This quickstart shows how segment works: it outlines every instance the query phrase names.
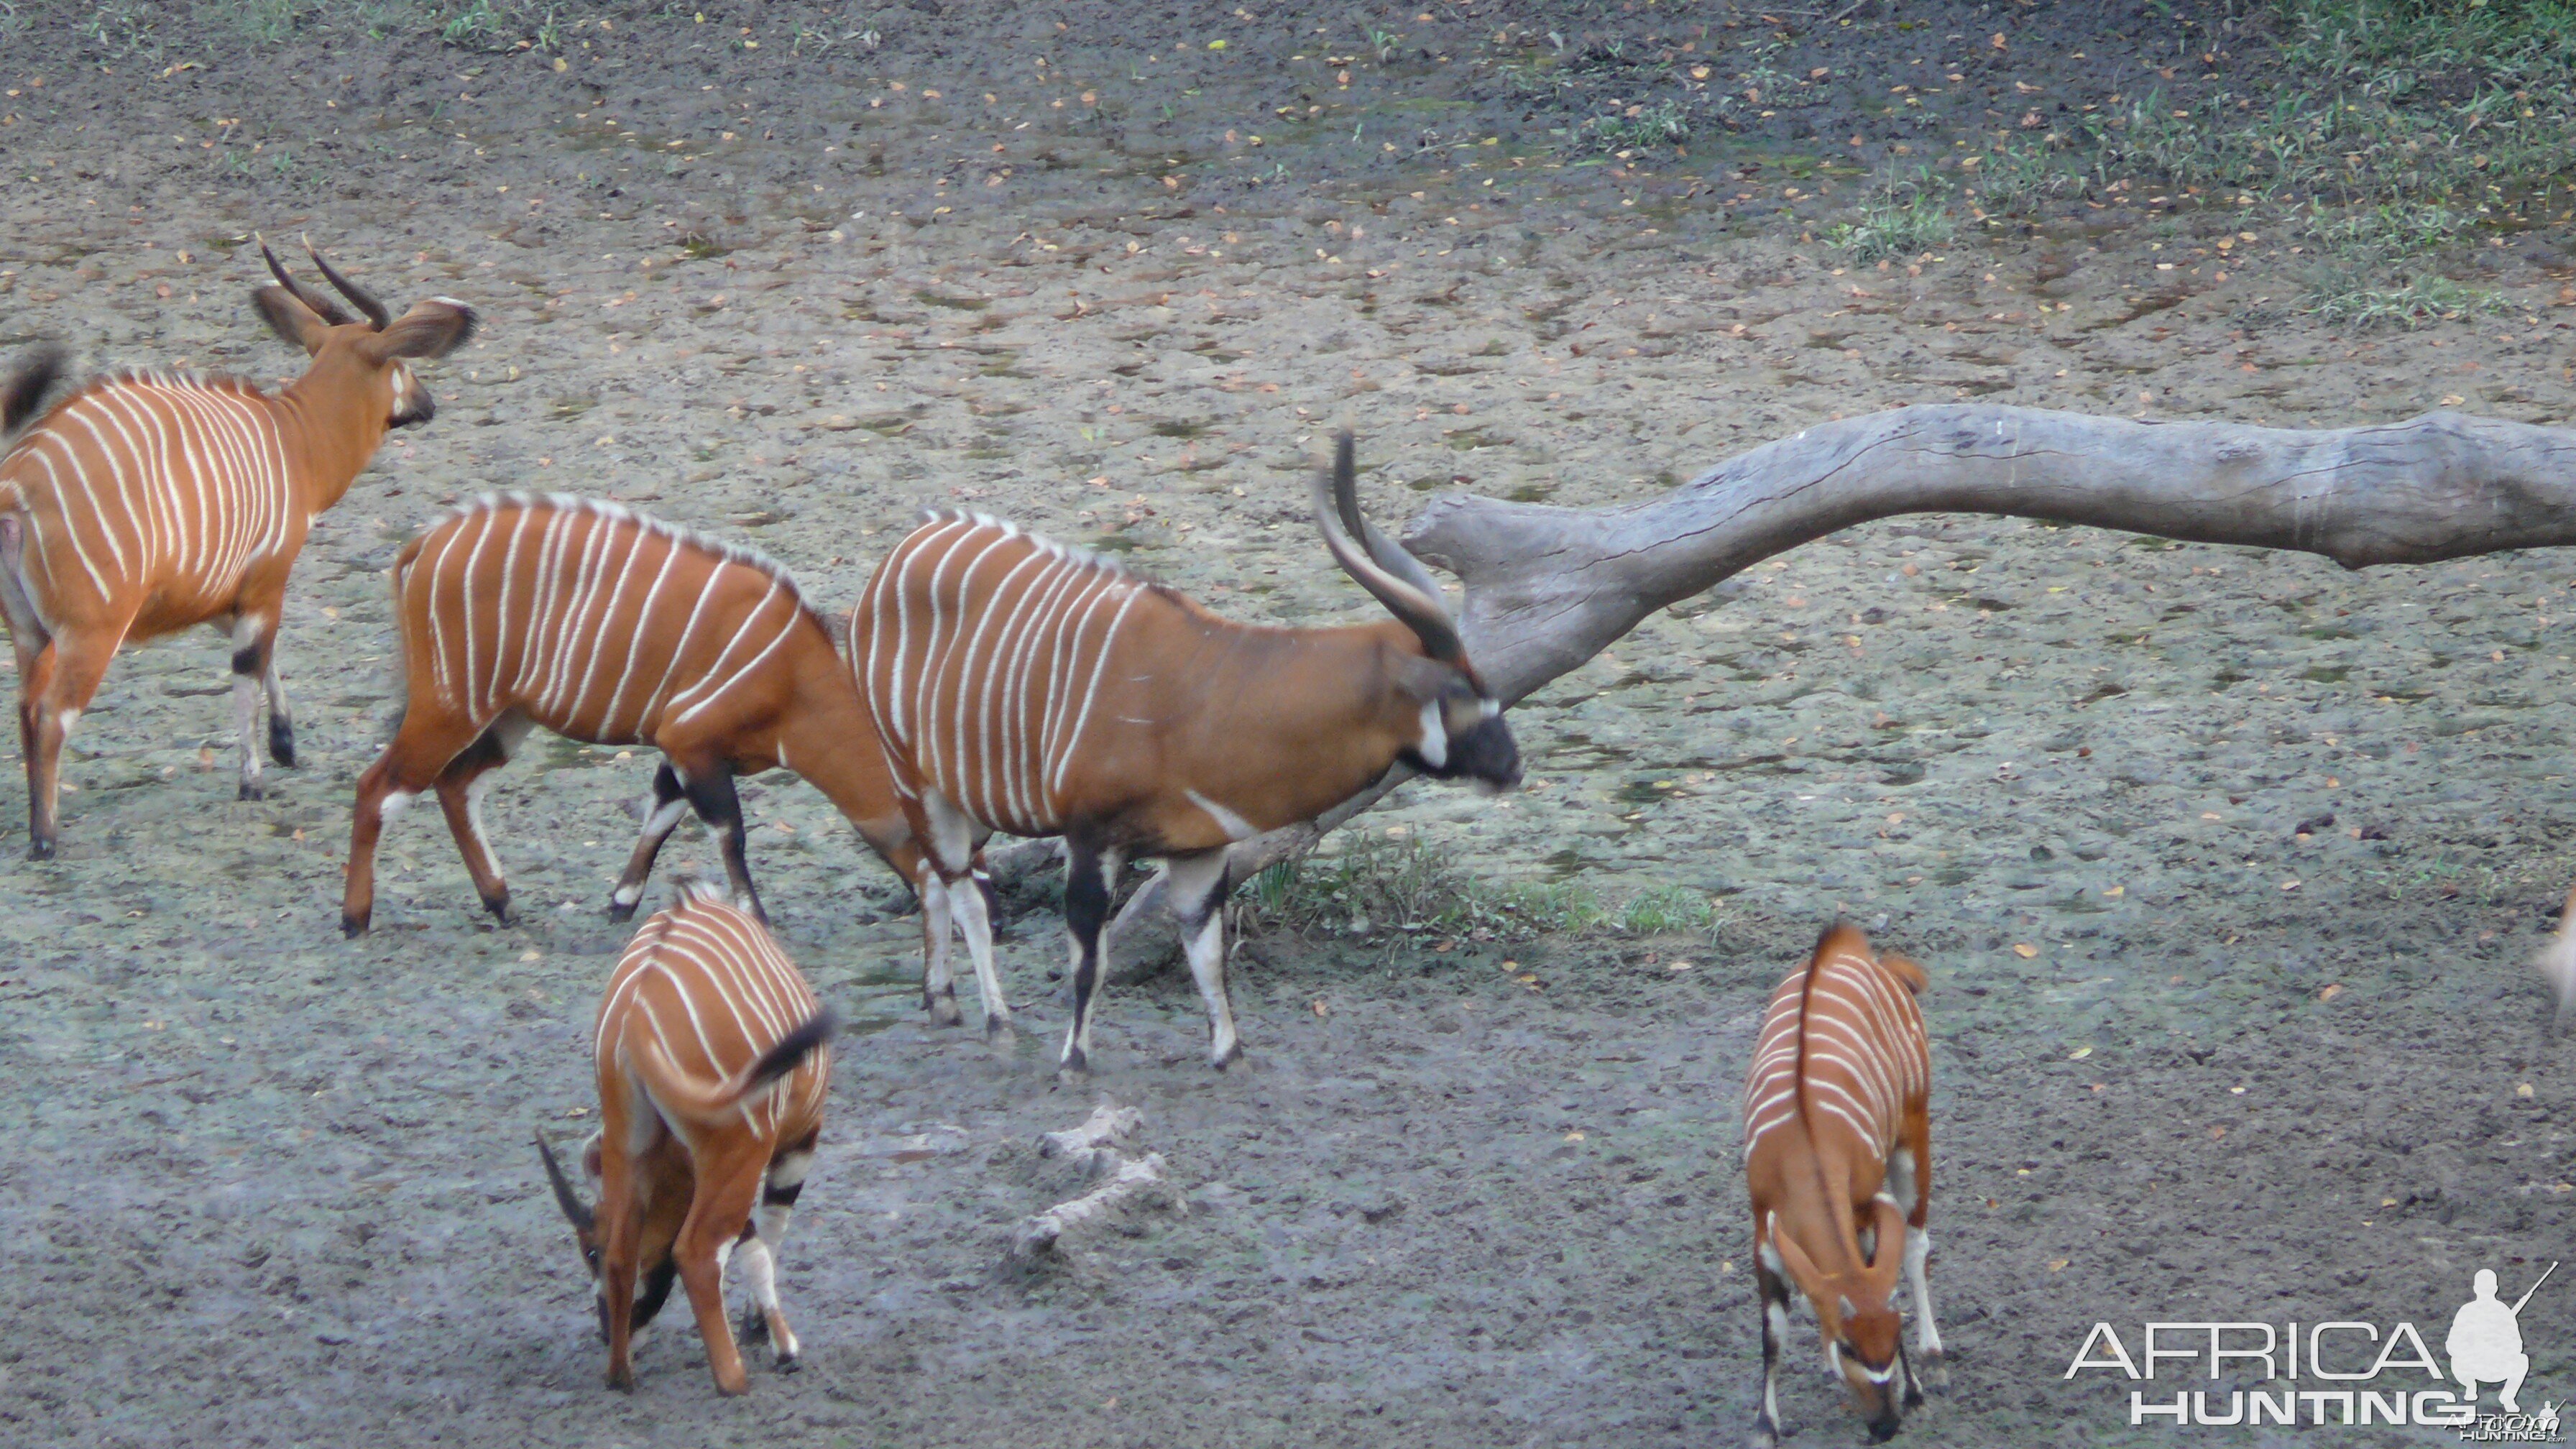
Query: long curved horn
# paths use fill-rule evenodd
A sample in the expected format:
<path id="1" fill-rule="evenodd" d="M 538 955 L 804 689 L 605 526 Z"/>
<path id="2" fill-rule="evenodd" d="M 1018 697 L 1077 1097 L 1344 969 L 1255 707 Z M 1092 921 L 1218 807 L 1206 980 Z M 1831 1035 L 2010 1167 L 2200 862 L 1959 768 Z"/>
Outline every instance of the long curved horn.
<path id="1" fill-rule="evenodd" d="M 595 1220 L 593 1210 L 580 1202 L 544 1137 L 540 1133 L 535 1140 L 556 1199 L 563 1214 L 579 1233 L 593 1230 Z"/>
<path id="2" fill-rule="evenodd" d="M 1345 530 L 1360 541 L 1374 562 L 1437 603 L 1442 597 L 1438 584 L 1421 561 L 1387 537 L 1366 519 L 1356 500 L 1354 442 L 1348 430 L 1337 433 L 1334 479 L 1336 505 Z"/>
<path id="3" fill-rule="evenodd" d="M 1336 437 L 1336 464 L 1330 476 L 1318 472 L 1312 485 L 1315 521 L 1329 549 L 1342 569 L 1418 636 L 1430 658 L 1464 668 L 1467 662 L 1462 643 L 1438 595 L 1392 573 L 1375 561 L 1343 527 L 1343 516 L 1356 514 L 1352 438 L 1346 431 Z M 1426 572 L 1421 582 L 1430 583 Z"/>
<path id="4" fill-rule="evenodd" d="M 375 330 L 383 331 L 391 320 L 391 314 L 382 303 L 341 274 L 319 255 L 307 235 L 303 239 L 309 257 L 328 282 L 369 318 Z"/>
<path id="5" fill-rule="evenodd" d="M 260 251 L 273 276 L 286 291 L 327 323 L 335 326 L 347 324 L 356 320 L 334 301 L 307 288 L 289 275 L 262 238 L 257 239 Z"/>

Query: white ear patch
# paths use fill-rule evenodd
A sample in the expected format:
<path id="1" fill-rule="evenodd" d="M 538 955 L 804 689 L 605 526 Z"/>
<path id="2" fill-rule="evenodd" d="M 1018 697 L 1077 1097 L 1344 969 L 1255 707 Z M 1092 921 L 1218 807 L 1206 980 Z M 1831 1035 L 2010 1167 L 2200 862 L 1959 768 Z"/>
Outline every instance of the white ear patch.
<path id="1" fill-rule="evenodd" d="M 1423 733 L 1415 751 L 1425 763 L 1434 769 L 1445 768 L 1448 752 L 1448 735 L 1442 720 L 1440 706 L 1436 700 L 1422 705 L 1420 716 Z"/>

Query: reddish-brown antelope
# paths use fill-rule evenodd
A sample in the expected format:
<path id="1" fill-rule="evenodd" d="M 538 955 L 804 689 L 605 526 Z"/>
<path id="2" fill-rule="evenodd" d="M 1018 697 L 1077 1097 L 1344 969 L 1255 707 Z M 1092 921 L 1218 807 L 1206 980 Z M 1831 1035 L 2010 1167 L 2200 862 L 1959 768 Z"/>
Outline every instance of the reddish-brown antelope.
<path id="1" fill-rule="evenodd" d="M 339 501 L 389 429 L 429 420 L 435 408 L 406 360 L 442 356 L 469 338 L 476 318 L 464 304 L 442 298 L 420 302 L 400 319 L 314 254 L 320 273 L 366 316 L 362 320 L 292 279 L 263 244 L 276 284 L 253 297 L 267 324 L 312 357 L 305 374 L 275 394 L 239 379 L 150 370 L 111 373 L 78 388 L 39 418 L 0 460 L 0 609 L 8 618 L 21 686 L 21 729 L 28 782 L 32 857 L 48 858 L 55 850 L 59 754 L 120 646 L 207 623 L 231 635 L 242 799 L 263 795 L 254 736 L 262 686 L 270 706 L 269 753 L 281 765 L 293 764 L 292 724 L 273 654 L 286 584 L 313 519 Z"/>
<path id="2" fill-rule="evenodd" d="M 1918 1354 L 1936 1370 L 1943 1352 L 1928 1292 L 1929 1047 L 1916 997 L 1928 982 L 1921 966 L 1901 956 L 1875 954 L 1858 928 L 1838 923 L 1823 934 L 1808 963 L 1775 988 L 1744 1093 L 1744 1152 L 1754 1226 L 1756 1274 L 1763 1318 L 1764 1371 L 1753 1444 L 1768 1449 L 1780 1433 L 1775 1371 L 1788 1328 L 1788 1282 L 1795 1282 L 1819 1318 L 1829 1373 L 1840 1378 L 1878 1441 L 1895 1434 L 1905 1410 L 1922 1403 L 1924 1378 L 1904 1352 L 1895 1295 L 1901 1273 L 1914 1291 Z"/>
<path id="3" fill-rule="evenodd" d="M 545 1170 L 593 1275 L 601 1331 L 610 1346 L 609 1385 L 632 1388 L 631 1335 L 659 1312 L 675 1273 L 689 1298 L 720 1393 L 743 1394 L 749 1385 L 726 1315 L 722 1276 L 738 1257 L 750 1287 L 745 1336 L 769 1336 L 780 1369 L 794 1368 L 800 1346 L 781 1311 L 775 1285 L 776 1257 L 820 1133 L 835 1020 L 762 924 L 709 887 L 692 882 L 640 928 L 609 980 L 594 1032 L 602 1127 L 583 1154 L 596 1205 L 582 1204 L 541 1136 L 537 1141 Z"/>
<path id="4" fill-rule="evenodd" d="M 1351 440 L 1341 436 L 1331 479 L 1316 480 L 1315 519 L 1334 557 L 1396 620 L 1343 628 L 1289 629 L 1237 625 L 1107 562 L 986 517 L 935 513 L 887 555 L 855 607 L 847 643 L 911 825 L 939 875 L 953 883 L 968 869 L 972 844 L 986 830 L 1065 838 L 1075 1008 L 1060 1062 L 1068 1076 L 1085 1072 L 1111 883 L 1126 856 L 1163 858 L 1188 957 L 1211 1020 L 1210 1064 L 1223 1068 L 1241 1051 L 1225 989 L 1221 913 L 1226 845 L 1323 813 L 1402 762 L 1426 774 L 1508 788 L 1521 777 L 1516 744 L 1462 645 L 1427 570 L 1366 524 L 1357 511 Z M 988 1033 L 1008 1027 L 986 920 L 967 892 L 951 891 L 987 1007 Z"/>
<path id="5" fill-rule="evenodd" d="M 2562 1019 L 2576 1011 L 2576 886 L 2570 887 L 2558 929 L 2536 962 L 2557 1000 L 2559 1013 Z"/>
<path id="6" fill-rule="evenodd" d="M 608 907 L 617 920 L 632 914 L 661 845 L 690 808 L 718 836 L 731 887 L 756 915 L 762 913 L 748 871 L 736 777 L 782 766 L 814 784 L 924 900 L 925 995 L 939 1012 L 950 912 L 946 886 L 924 867 L 860 698 L 825 624 L 781 566 L 746 548 L 719 543 L 612 503 L 562 496 L 491 495 L 460 508 L 399 553 L 391 571 L 406 690 L 406 709 L 394 740 L 358 782 L 344 898 L 343 931 L 365 932 L 373 912 L 373 860 L 385 820 L 421 791 L 433 788 L 483 903 L 505 918 L 510 892 L 481 826 L 479 799 L 489 777 L 536 726 L 592 744 L 647 744 L 664 754 L 639 840 Z M 957 1017 L 952 986 L 942 1016 Z"/>

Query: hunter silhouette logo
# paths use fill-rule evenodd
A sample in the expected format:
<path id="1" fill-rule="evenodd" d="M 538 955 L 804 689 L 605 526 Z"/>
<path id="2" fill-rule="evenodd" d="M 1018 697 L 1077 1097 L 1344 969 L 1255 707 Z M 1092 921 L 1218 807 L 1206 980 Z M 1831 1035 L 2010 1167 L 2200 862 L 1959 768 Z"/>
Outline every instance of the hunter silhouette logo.
<path id="1" fill-rule="evenodd" d="M 2518 1317 L 2522 1308 L 2555 1271 L 2555 1262 L 2509 1307 L 2497 1299 L 2497 1273 L 2480 1268 L 2473 1277 L 2473 1299 L 2456 1312 L 2444 1347 L 2452 1360 L 2452 1376 L 2464 1386 L 2468 1400 L 2475 1401 L 2482 1383 L 2499 1385 L 2499 1405 L 2508 1414 L 2520 1413 L 2517 1395 L 2530 1366 L 2522 1345 Z"/>
<path id="2" fill-rule="evenodd" d="M 2176 1427 L 2281 1425 L 2314 1428 L 2381 1425 L 2455 1429 L 2466 1442 L 2558 1442 L 2562 1415 L 2554 1401 L 2526 1411 L 2518 1399 L 2531 1367 L 2518 1315 L 2561 1266 L 2554 1261 L 2510 1304 L 2499 1297 L 2499 1274 L 2487 1268 L 2473 1273 L 2471 1299 L 2454 1312 L 2439 1358 L 2413 1322 L 2147 1321 L 2127 1339 L 2108 1322 L 2095 1323 L 2063 1375 L 2067 1380 L 2103 1370 L 2138 1383 L 2128 1391 L 2128 1423 L 2134 1427 L 2160 1421 Z M 2495 1389 L 2497 1410 L 2480 1412 L 2480 1389 Z M 2185 1388 L 2194 1379 L 2209 1387 Z"/>

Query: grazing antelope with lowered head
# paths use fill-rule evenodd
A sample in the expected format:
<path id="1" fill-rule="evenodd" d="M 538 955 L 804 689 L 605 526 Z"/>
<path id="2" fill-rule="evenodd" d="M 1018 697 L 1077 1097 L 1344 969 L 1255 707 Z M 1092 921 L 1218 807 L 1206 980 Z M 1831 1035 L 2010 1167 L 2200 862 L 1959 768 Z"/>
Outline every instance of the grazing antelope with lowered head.
<path id="1" fill-rule="evenodd" d="M 953 884 L 968 868 L 972 844 L 987 830 L 1065 838 L 1075 1009 L 1060 1061 L 1067 1076 L 1085 1072 L 1111 886 L 1124 857 L 1161 857 L 1193 974 L 1210 1015 L 1210 1063 L 1222 1069 L 1241 1053 L 1225 988 L 1221 914 L 1227 845 L 1322 814 L 1402 762 L 1426 774 L 1508 788 L 1521 778 L 1517 745 L 1464 649 L 1427 569 L 1370 527 L 1358 513 L 1350 436 L 1340 435 L 1332 477 L 1315 481 L 1315 519 L 1335 560 L 1396 617 L 1369 625 L 1300 629 L 1239 625 L 1097 558 L 984 516 L 933 514 L 883 560 L 853 612 L 847 644 L 907 815 L 934 871 Z M 968 892 L 951 892 L 987 1007 L 988 1034 L 1008 1026 L 986 921 Z"/>
<path id="2" fill-rule="evenodd" d="M 835 1019 L 759 921 L 694 881 L 641 927 L 610 978 L 594 1032 L 602 1127 L 583 1154 L 596 1205 L 582 1204 L 542 1136 L 537 1139 L 545 1170 L 593 1275 L 601 1332 L 610 1346 L 609 1385 L 632 1389 L 631 1334 L 656 1316 L 676 1274 L 695 1314 L 719 1393 L 742 1394 L 749 1384 L 725 1311 L 723 1276 L 729 1260 L 739 1258 L 751 1289 L 745 1336 L 768 1335 L 782 1371 L 795 1368 L 800 1346 L 781 1311 L 775 1285 L 776 1256 L 820 1134 Z"/>
<path id="3" fill-rule="evenodd" d="M 0 610 L 8 617 L 21 688 L 21 731 L 29 789 L 32 858 L 55 852 L 59 759 L 66 738 L 120 646 L 205 623 L 230 633 L 240 747 L 240 799 L 263 795 L 253 737 L 262 687 L 270 707 L 269 753 L 281 766 L 294 763 L 291 717 L 273 654 L 286 584 L 314 518 L 338 502 L 390 429 L 429 420 L 435 407 L 407 360 L 443 356 L 470 337 L 476 317 L 464 304 L 437 297 L 397 317 L 313 253 L 321 274 L 366 316 L 363 321 L 291 278 L 263 243 L 262 252 L 279 285 L 258 289 L 253 300 L 270 327 L 313 359 L 304 375 L 274 394 L 241 379 L 154 370 L 115 372 L 87 382 L 45 413 L 0 459 Z M 60 365 L 47 355 L 0 389 L 0 413 L 15 423 Z"/>
<path id="4" fill-rule="evenodd" d="M 591 744 L 647 744 L 664 753 L 640 837 L 608 908 L 614 920 L 631 916 L 662 843 L 690 809 L 718 836 L 731 887 L 758 917 L 734 777 L 785 766 L 829 797 L 877 854 L 923 896 L 928 981 L 942 972 L 948 935 L 947 895 L 915 846 L 862 702 L 825 625 L 784 568 L 753 550 L 720 543 L 614 504 L 566 496 L 490 495 L 460 508 L 402 549 L 390 571 L 406 689 L 405 714 L 393 741 L 358 782 L 344 898 L 343 931 L 362 934 L 373 914 L 373 862 L 384 821 L 420 791 L 434 790 L 482 901 L 505 919 L 510 892 L 481 827 L 479 799 L 490 775 L 536 726 Z"/>
<path id="5" fill-rule="evenodd" d="M 1921 966 L 1901 956 L 1875 954 L 1858 928 L 1838 923 L 1823 933 L 1809 962 L 1776 987 L 1759 1036 L 1744 1100 L 1744 1154 L 1753 1214 L 1756 1274 L 1763 1317 L 1764 1372 L 1753 1444 L 1768 1449 L 1780 1433 L 1775 1371 L 1788 1327 L 1788 1282 L 1795 1282 L 1819 1318 L 1829 1372 L 1841 1378 L 1877 1441 L 1895 1434 L 1904 1411 L 1923 1402 L 1923 1377 L 1905 1355 L 1894 1297 L 1901 1272 L 1914 1291 L 1919 1353 L 1936 1368 L 1942 1352 L 1926 1279 L 1930 1163 L 1928 1042 L 1916 997 L 1928 983 Z"/>

